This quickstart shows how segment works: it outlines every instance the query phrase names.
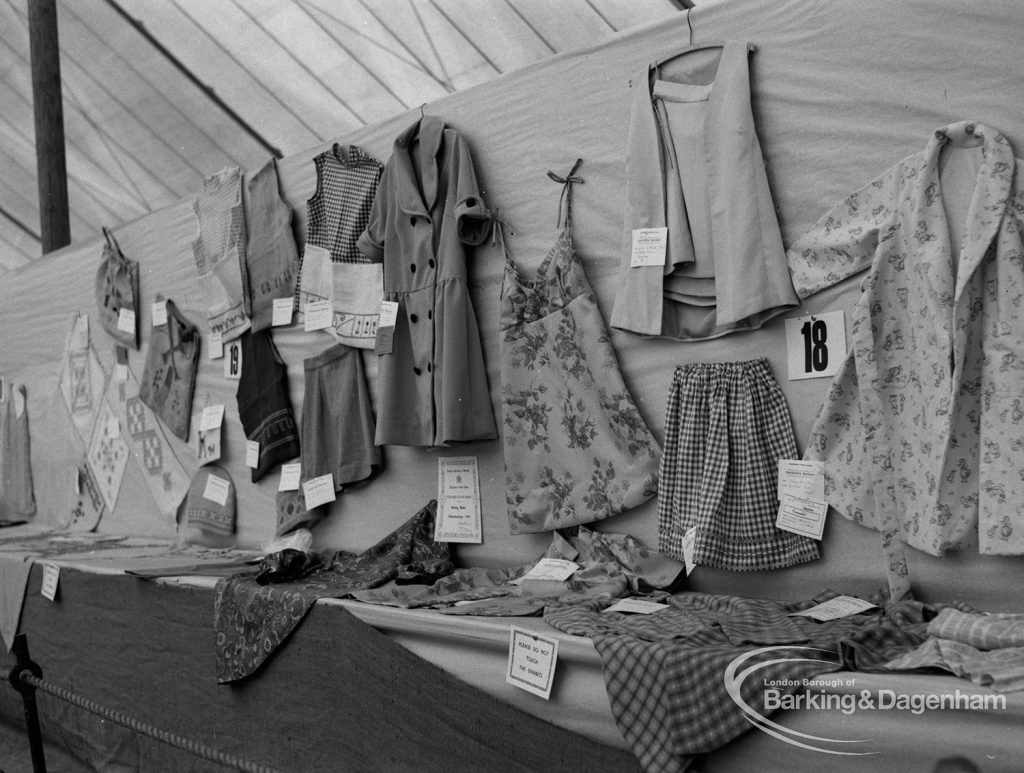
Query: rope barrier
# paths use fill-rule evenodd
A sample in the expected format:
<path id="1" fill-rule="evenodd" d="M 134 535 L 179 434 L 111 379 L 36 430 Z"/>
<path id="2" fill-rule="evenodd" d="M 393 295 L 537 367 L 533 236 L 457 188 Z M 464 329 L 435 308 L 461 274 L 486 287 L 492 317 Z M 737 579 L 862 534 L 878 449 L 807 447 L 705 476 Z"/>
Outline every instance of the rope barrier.
<path id="1" fill-rule="evenodd" d="M 167 744 L 187 751 L 201 758 L 248 773 L 281 773 L 276 769 L 251 762 L 221 751 L 213 749 L 198 741 L 153 726 L 79 695 L 67 689 L 38 677 L 27 670 L 23 669 L 7 677 L 16 688 L 15 679 L 49 694 L 55 697 L 136 732 Z"/>

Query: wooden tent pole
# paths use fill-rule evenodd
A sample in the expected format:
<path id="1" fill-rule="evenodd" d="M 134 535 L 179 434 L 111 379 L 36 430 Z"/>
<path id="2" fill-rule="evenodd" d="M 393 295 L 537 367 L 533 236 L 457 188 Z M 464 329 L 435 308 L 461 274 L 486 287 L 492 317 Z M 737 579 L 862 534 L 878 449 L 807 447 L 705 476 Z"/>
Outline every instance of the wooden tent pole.
<path id="1" fill-rule="evenodd" d="M 28 0 L 28 13 L 34 111 L 42 252 L 45 254 L 71 243 L 70 232 L 61 82 L 56 0 Z"/>

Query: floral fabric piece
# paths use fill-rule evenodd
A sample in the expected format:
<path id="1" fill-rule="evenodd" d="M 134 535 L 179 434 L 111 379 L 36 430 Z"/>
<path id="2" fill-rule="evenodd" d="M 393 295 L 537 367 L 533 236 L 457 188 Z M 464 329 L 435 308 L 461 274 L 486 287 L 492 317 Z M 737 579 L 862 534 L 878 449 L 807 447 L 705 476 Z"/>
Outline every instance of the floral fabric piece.
<path id="1" fill-rule="evenodd" d="M 295 582 L 261 586 L 250 576 L 236 576 L 219 581 L 216 587 L 215 608 L 216 658 L 218 683 L 226 683 L 243 678 L 255 672 L 272 653 L 283 644 L 318 598 L 344 598 L 356 590 L 376 587 L 390 580 L 401 582 L 428 582 L 450 573 L 453 568 L 447 543 L 434 543 L 433 536 L 436 502 L 432 501 L 403 525 L 360 555 L 340 551 L 320 570 Z"/>
<path id="2" fill-rule="evenodd" d="M 645 502 L 657 492 L 659 449 L 624 382 L 607 328 L 573 245 L 568 209 L 565 225 L 532 279 L 524 278 L 507 253 L 500 320 L 503 438 L 508 515 L 511 534 L 549 531 L 608 518 Z M 570 205 L 571 185 L 578 180 L 574 170 L 564 181 L 564 198 Z"/>
<path id="3" fill-rule="evenodd" d="M 553 603 L 580 603 L 598 598 L 613 599 L 637 593 L 650 594 L 653 589 L 669 589 L 683 573 L 683 564 L 646 548 L 630 535 L 595 532 L 581 525 L 575 537 L 564 538 L 557 532 L 553 534 L 552 543 L 541 558 L 560 558 L 574 561 L 581 567 L 566 581 L 525 581 L 516 585 L 509 584 L 526 574 L 537 561 L 513 568 L 495 569 L 473 568 L 458 569 L 429 586 L 389 586 L 353 593 L 353 597 L 362 601 L 406 608 L 436 607 L 449 614 L 502 615 L 506 616 L 539 614 L 544 607 Z M 479 602 L 456 607 L 455 603 Z"/>

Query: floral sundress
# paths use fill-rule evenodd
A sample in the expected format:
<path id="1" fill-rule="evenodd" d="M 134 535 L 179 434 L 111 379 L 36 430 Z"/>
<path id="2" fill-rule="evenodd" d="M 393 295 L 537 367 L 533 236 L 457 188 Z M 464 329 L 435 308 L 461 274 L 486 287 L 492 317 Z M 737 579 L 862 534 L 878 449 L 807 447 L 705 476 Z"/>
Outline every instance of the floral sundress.
<path id="1" fill-rule="evenodd" d="M 511 533 L 536 533 L 601 520 L 642 504 L 656 494 L 661 449 L 649 430 L 623 380 L 607 328 L 572 242 L 570 197 L 573 183 L 583 182 L 575 174 L 579 161 L 565 178 L 549 173 L 550 178 L 562 183 L 566 212 L 562 231 L 532 280 L 522 276 L 506 250 L 500 322 L 503 436 L 507 505 Z"/>

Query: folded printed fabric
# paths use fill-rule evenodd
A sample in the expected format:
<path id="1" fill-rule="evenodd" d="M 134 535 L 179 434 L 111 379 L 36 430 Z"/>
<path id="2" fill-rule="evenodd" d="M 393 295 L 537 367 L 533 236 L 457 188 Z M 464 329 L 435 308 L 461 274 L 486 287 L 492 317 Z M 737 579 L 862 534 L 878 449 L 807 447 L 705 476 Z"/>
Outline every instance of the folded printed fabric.
<path id="1" fill-rule="evenodd" d="M 376 587 L 392 579 L 430 583 L 453 570 L 448 543 L 435 543 L 433 539 L 437 501 L 431 501 L 404 524 L 370 548 L 357 555 L 340 550 L 320 568 L 296 581 L 262 585 L 250 576 L 236 576 L 219 581 L 215 593 L 216 671 L 218 683 L 228 683 L 251 675 L 283 644 L 319 598 L 344 598 L 356 590 Z"/>
<path id="2" fill-rule="evenodd" d="M 1008 647 L 1017 647 L 1024 646 L 1024 615 L 993 615 L 965 612 L 953 607 L 946 607 L 929 623 L 928 634 L 934 637 L 964 643 L 981 650 L 990 650 Z"/>
<path id="3" fill-rule="evenodd" d="M 352 593 L 353 598 L 361 601 L 405 608 L 437 607 L 449 614 L 518 616 L 539 614 L 547 604 L 581 603 L 588 600 L 617 598 L 655 588 L 670 588 L 683 572 L 683 564 L 644 547 L 630 535 L 597 532 L 580 526 L 576 535 L 567 537 L 555 532 L 546 553 L 533 562 L 514 568 L 460 568 L 429 586 L 397 587 L 393 585 Z M 574 561 L 580 567 L 565 581 L 521 580 L 542 557 Z"/>

